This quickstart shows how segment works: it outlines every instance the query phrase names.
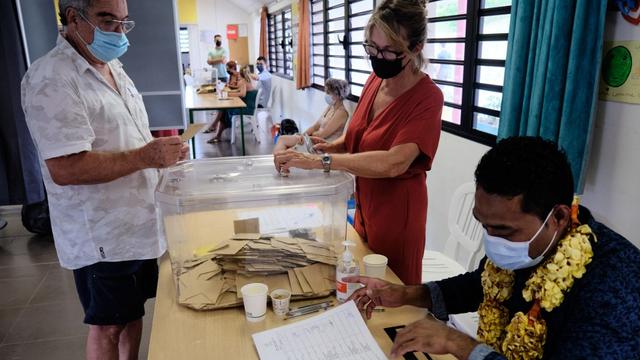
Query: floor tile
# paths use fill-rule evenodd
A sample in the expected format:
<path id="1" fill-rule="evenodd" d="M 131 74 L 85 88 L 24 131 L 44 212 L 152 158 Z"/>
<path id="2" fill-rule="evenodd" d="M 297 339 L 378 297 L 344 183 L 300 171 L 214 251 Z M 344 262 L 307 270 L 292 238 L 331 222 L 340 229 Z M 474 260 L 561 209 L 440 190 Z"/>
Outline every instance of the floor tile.
<path id="1" fill-rule="evenodd" d="M 15 323 L 23 308 L 24 307 L 18 307 L 16 308 L 0 309 L 0 344 L 2 344 L 4 340 Z M 0 356 L 0 359 L 4 359 L 4 357 Z"/>
<path id="2" fill-rule="evenodd" d="M 24 236 L 20 237 L 16 237 L 0 238 L 0 267 L 11 266 L 19 266 L 48 263 L 54 263 L 58 261 L 57 255 L 53 241 L 50 236 Z"/>
<path id="3" fill-rule="evenodd" d="M 0 280 L 0 299 L 0 308 L 14 307 L 19 306 L 27 305 L 32 296 L 41 282 L 43 278 L 35 277 L 28 278 L 10 279 Z"/>
<path id="4" fill-rule="evenodd" d="M 29 303 L 31 305 L 58 302 L 79 302 L 72 271 L 58 267 L 57 269 L 51 270 L 49 272 Z"/>
<path id="5" fill-rule="evenodd" d="M 78 299 L 67 302 L 27 306 L 15 323 L 13 328 L 6 338 L 4 344 L 8 344 L 42 340 L 47 340 L 66 337 L 81 336 L 86 336 L 88 327 L 83 322 L 84 314 Z"/>
<path id="6" fill-rule="evenodd" d="M 0 359 L 9 360 L 39 360 L 43 359 L 50 360 L 79 360 L 85 358 L 86 335 L 77 337 L 25 343 L 0 346 Z"/>
<path id="7" fill-rule="evenodd" d="M 44 264 L 34 264 L 30 265 L 10 266 L 0 267 L 0 280 L 13 279 L 17 279 L 29 277 L 36 277 L 42 279 L 46 276 L 49 271 L 59 269 L 60 265 L 57 263 L 48 263 Z"/>

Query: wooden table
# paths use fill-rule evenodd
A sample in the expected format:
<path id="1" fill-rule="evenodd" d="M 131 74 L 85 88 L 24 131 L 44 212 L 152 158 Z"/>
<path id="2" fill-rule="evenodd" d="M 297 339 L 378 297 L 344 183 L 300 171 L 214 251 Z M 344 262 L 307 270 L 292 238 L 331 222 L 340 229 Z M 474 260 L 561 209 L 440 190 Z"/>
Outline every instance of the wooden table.
<path id="1" fill-rule="evenodd" d="M 243 121 L 243 114 L 246 104 L 238 97 L 229 97 L 224 100 L 219 100 L 217 94 L 212 93 L 200 94 L 196 94 L 196 89 L 188 85 L 185 89 L 185 100 L 186 108 L 189 114 L 189 120 L 190 124 L 194 123 L 193 113 L 197 111 L 220 110 L 229 110 L 236 109 L 240 110 L 240 122 L 241 130 L 240 132 L 242 148 L 242 156 L 246 155 L 245 148 L 244 130 Z M 192 140 L 191 148 L 194 160 L 196 156 L 195 141 L 195 136 Z"/>
<path id="2" fill-rule="evenodd" d="M 257 323 L 246 322 L 243 307 L 220 310 L 206 311 L 196 311 L 177 304 L 169 257 L 166 255 L 161 259 L 157 292 L 149 350 L 149 359 L 155 360 L 162 359 L 172 360 L 177 359 L 197 360 L 202 359 L 259 359 L 251 334 L 294 322 L 313 316 L 313 314 L 299 317 L 292 320 L 284 320 L 277 318 L 269 307 L 265 321 Z M 372 319 L 367 321 L 367 325 L 383 351 L 388 355 L 393 344 L 383 328 L 409 324 L 425 316 L 426 310 L 409 306 L 396 308 L 387 308 L 383 313 L 374 313 Z M 205 223 L 197 218 L 207 213 L 185 215 L 177 222 L 183 222 L 194 241 L 199 242 L 206 238 L 211 238 L 211 234 L 231 232 L 233 227 L 225 225 L 231 219 L 221 219 L 219 215 L 216 220 Z M 353 251 L 355 257 L 360 260 L 370 252 L 351 226 L 348 224 L 347 237 L 357 243 Z M 401 283 L 400 279 L 388 268 L 385 279 L 395 283 Z M 294 301 L 291 306 L 298 306 L 321 300 Z M 431 355 L 432 359 L 453 359 L 451 355 L 443 356 Z M 427 359 L 421 354 L 416 354 L 417 359 Z M 168 230 L 168 236 L 176 229 Z M 328 298 L 335 300 L 335 295 Z M 173 226 L 179 228 L 183 226 Z"/>

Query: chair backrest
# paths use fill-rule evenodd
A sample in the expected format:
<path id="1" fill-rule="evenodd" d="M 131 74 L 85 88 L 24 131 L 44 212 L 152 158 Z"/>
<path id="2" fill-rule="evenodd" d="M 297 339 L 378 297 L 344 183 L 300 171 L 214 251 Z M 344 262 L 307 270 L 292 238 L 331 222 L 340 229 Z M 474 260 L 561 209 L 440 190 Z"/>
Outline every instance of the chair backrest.
<path id="1" fill-rule="evenodd" d="M 247 91 L 245 97 L 242 98 L 245 103 L 247 107 L 246 108 L 245 115 L 249 115 L 251 116 L 255 115 L 255 111 L 257 107 L 257 98 L 259 90 L 249 90 L 251 91 Z"/>
<path id="2" fill-rule="evenodd" d="M 474 270 L 477 266 L 484 253 L 481 249 L 482 245 L 482 237 L 483 229 L 481 224 L 474 218 L 472 213 L 475 200 L 475 182 L 470 182 L 462 185 L 454 192 L 449 209 L 448 224 L 450 235 L 445 245 L 444 254 L 455 260 L 463 266 L 468 271 Z"/>

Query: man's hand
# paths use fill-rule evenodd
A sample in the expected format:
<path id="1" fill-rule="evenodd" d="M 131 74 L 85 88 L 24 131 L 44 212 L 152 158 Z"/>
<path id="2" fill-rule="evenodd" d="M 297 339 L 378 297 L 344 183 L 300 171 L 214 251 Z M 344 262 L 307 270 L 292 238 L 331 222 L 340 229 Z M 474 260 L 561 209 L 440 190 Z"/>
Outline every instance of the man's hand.
<path id="1" fill-rule="evenodd" d="M 399 357 L 408 352 L 422 352 L 434 354 L 447 354 L 451 353 L 459 359 L 467 359 L 472 350 L 478 343 L 469 336 L 449 327 L 443 322 L 434 318 L 430 313 L 426 318 L 415 322 L 407 326 L 398 332 L 391 350 L 391 358 Z"/>
<path id="2" fill-rule="evenodd" d="M 154 139 L 143 147 L 138 150 L 138 155 L 141 166 L 141 168 L 164 168 L 176 164 L 184 155 L 183 144 L 181 141 L 179 136 L 173 136 L 169 137 L 163 137 Z"/>
<path id="3" fill-rule="evenodd" d="M 365 285 L 365 287 L 358 289 L 350 296 L 348 300 L 354 300 L 359 309 L 365 310 L 367 319 L 370 319 L 373 311 L 376 306 L 397 307 L 407 304 L 405 287 L 401 285 L 393 284 L 384 280 L 362 276 L 356 276 L 352 277 L 346 277 L 342 280 L 349 283 L 359 283 Z"/>
<path id="4" fill-rule="evenodd" d="M 181 150 L 179 161 L 187 160 L 189 156 L 190 148 L 190 147 L 188 144 L 184 143 L 182 143 L 180 152 Z"/>

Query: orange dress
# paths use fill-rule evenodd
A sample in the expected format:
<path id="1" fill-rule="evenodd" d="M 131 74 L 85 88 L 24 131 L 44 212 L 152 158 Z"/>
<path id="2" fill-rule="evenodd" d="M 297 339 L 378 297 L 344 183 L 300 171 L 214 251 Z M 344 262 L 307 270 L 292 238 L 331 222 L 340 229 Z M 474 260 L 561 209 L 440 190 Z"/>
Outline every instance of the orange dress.
<path id="1" fill-rule="evenodd" d="M 436 84 L 426 74 L 417 84 L 395 99 L 369 122 L 371 108 L 383 80 L 372 74 L 367 81 L 346 133 L 345 142 L 347 152 L 352 153 L 380 150 L 388 150 L 398 145 L 412 143 L 418 146 L 420 153 L 404 174 L 393 178 L 374 179 L 357 176 L 356 181 L 356 213 L 354 221 L 355 229 L 363 238 L 373 252 L 385 255 L 389 260 L 389 266 L 405 284 L 414 285 L 421 283 L 422 263 L 426 237 L 427 190 L 426 185 L 426 171 L 430 170 L 439 142 L 443 96 Z"/>

